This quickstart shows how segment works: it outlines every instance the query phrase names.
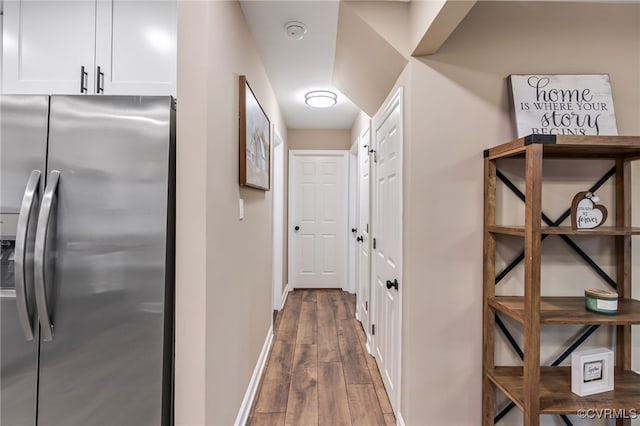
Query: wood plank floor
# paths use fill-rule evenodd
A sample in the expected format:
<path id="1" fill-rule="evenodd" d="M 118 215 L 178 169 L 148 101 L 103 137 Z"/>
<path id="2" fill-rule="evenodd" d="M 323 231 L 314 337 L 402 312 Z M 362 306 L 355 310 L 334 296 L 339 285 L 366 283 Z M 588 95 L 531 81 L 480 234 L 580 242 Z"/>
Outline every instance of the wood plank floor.
<path id="1" fill-rule="evenodd" d="M 375 361 L 366 351 L 366 337 L 360 324 L 355 318 L 355 296 L 339 290 L 325 289 L 321 290 L 295 290 L 289 294 L 284 309 L 276 316 L 274 339 L 269 357 L 249 419 L 248 425 L 255 426 L 272 425 L 276 426 L 287 425 L 303 426 L 316 425 L 395 425 L 396 422 Z"/>

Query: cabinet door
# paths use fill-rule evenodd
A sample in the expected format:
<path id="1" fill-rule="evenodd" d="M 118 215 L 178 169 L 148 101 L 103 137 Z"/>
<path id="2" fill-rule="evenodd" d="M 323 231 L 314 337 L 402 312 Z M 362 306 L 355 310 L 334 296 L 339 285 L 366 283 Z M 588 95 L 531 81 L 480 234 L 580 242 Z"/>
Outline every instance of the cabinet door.
<path id="1" fill-rule="evenodd" d="M 103 90 L 96 93 L 132 95 L 175 95 L 176 67 L 176 32 L 177 20 L 175 0 L 132 1 L 129 0 L 98 0 L 96 27 L 96 65 L 104 75 L 100 77 L 100 86 Z"/>
<path id="2" fill-rule="evenodd" d="M 96 7 L 95 0 L 72 1 L 68 0 L 4 0 L 3 52 L 3 92 L 13 94 L 81 94 L 81 66 L 88 73 L 85 78 L 88 93 L 93 92 L 93 80 L 95 41 L 95 19 Z"/>

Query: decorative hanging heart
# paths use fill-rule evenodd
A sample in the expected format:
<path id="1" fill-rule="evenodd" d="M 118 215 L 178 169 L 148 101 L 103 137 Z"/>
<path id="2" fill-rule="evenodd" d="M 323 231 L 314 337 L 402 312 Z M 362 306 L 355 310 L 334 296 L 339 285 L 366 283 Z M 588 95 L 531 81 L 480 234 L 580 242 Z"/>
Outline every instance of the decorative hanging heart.
<path id="1" fill-rule="evenodd" d="M 605 222 L 608 214 L 607 209 L 603 206 L 596 203 L 600 202 L 599 198 L 590 192 L 580 192 L 573 198 L 571 211 L 572 227 L 574 229 L 590 229 L 597 228 Z"/>

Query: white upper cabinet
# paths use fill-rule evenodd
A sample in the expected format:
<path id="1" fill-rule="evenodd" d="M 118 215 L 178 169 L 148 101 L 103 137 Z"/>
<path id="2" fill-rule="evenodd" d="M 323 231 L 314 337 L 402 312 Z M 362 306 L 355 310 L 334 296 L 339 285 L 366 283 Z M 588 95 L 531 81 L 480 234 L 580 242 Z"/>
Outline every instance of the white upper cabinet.
<path id="1" fill-rule="evenodd" d="M 100 88 L 104 89 L 104 93 L 147 95 L 175 94 L 176 68 L 176 1 L 142 1 L 120 0 L 107 1 L 98 0 L 96 27 L 96 65 L 105 76 L 100 76 Z"/>
<path id="2" fill-rule="evenodd" d="M 3 43 L 3 92 L 15 94 L 74 94 L 175 95 L 176 67 L 176 0 L 135 1 L 120 0 L 5 0 Z"/>
<path id="3" fill-rule="evenodd" d="M 80 94 L 81 84 L 89 91 L 93 91 L 92 81 L 88 78 L 88 74 L 93 72 L 95 44 L 95 2 L 7 0 L 4 5 L 3 52 L 3 93 L 22 94 L 42 94 L 57 93 Z M 87 74 L 81 79 L 82 66 Z"/>

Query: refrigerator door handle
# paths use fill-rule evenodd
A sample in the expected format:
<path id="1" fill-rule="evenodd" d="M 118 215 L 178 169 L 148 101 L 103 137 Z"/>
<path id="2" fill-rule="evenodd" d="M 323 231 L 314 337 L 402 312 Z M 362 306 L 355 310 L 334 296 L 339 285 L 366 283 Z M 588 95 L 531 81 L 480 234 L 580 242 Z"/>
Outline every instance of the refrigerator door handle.
<path id="1" fill-rule="evenodd" d="M 33 170 L 30 175 L 26 186 L 19 214 L 17 226 L 15 248 L 15 295 L 17 306 L 18 318 L 26 340 L 30 341 L 34 339 L 33 321 L 34 311 L 30 305 L 33 299 L 34 278 L 33 273 L 33 245 L 35 227 L 31 220 L 37 209 L 41 172 L 37 170 Z"/>
<path id="2" fill-rule="evenodd" d="M 51 290 L 53 275 L 53 268 L 48 270 L 50 264 L 55 266 L 55 231 L 51 232 L 52 213 L 55 216 L 57 208 L 57 191 L 60 174 L 58 170 L 53 170 L 49 175 L 48 182 L 43 197 L 42 206 L 39 213 L 36 233 L 34 259 L 35 269 L 35 291 L 37 308 L 40 321 L 43 340 L 48 341 L 52 341 L 54 334 L 54 328 L 51 318 L 50 304 L 47 295 L 47 289 Z M 55 217 L 53 221 L 55 223 Z"/>

